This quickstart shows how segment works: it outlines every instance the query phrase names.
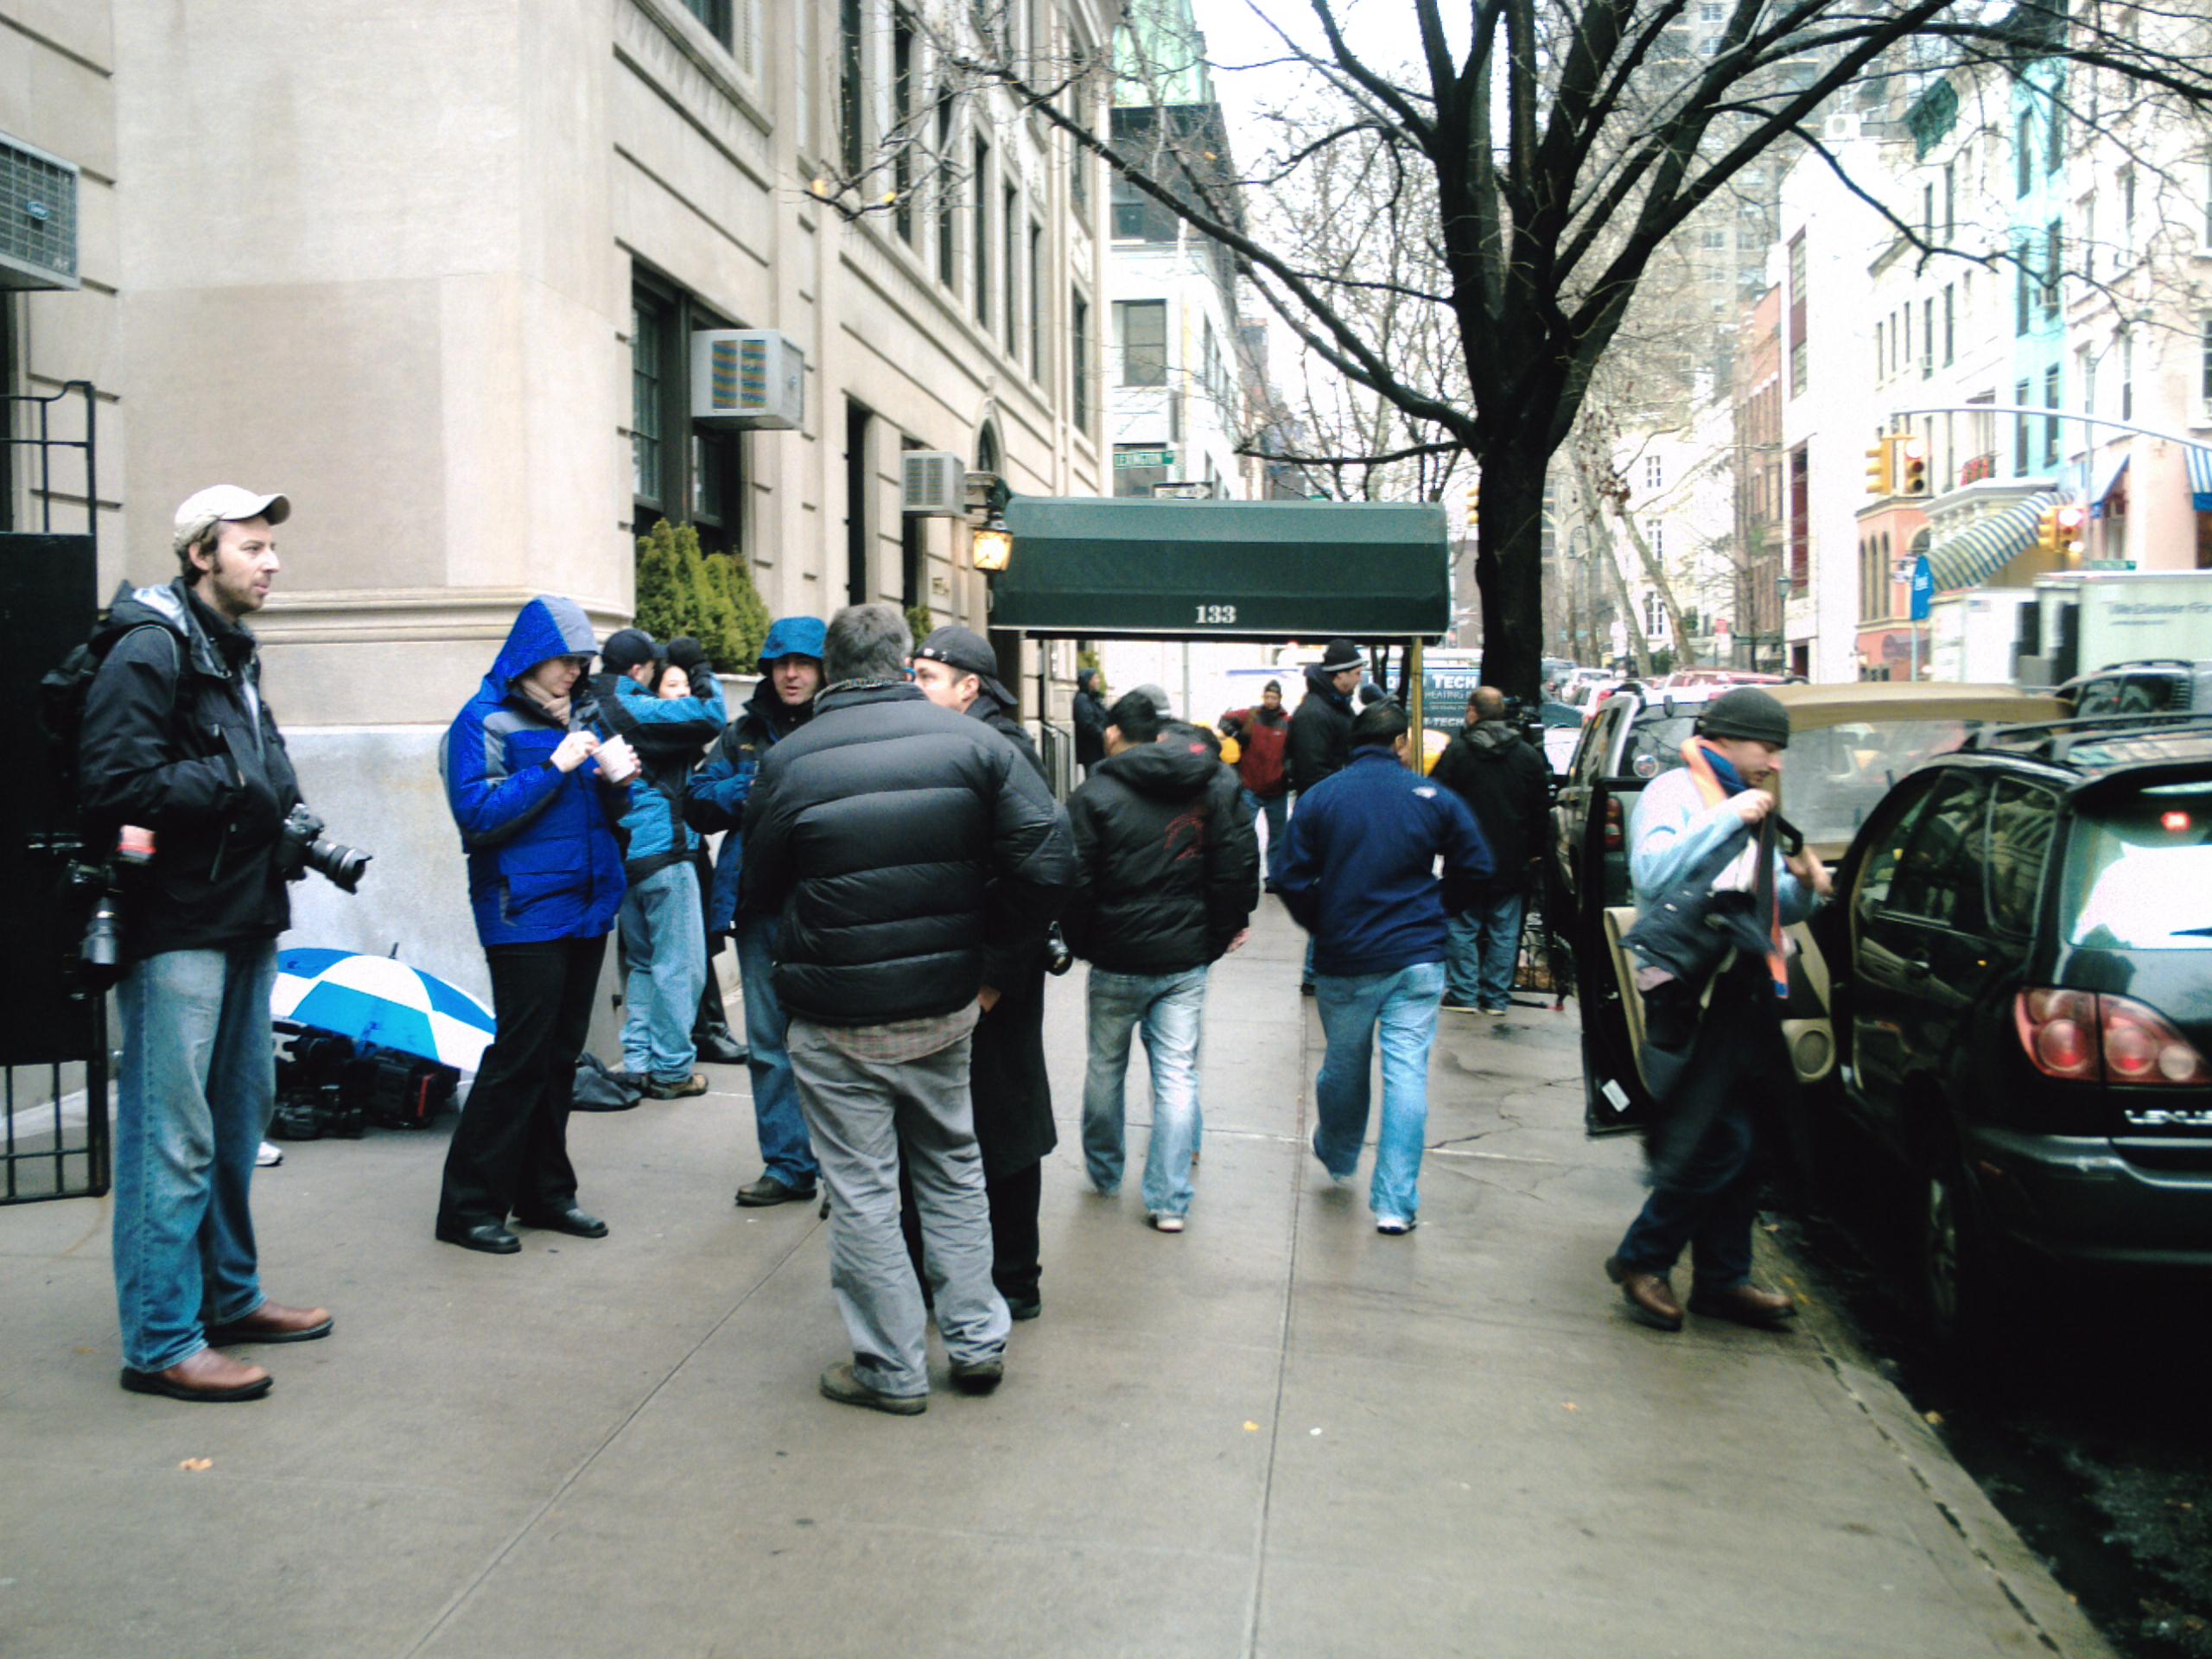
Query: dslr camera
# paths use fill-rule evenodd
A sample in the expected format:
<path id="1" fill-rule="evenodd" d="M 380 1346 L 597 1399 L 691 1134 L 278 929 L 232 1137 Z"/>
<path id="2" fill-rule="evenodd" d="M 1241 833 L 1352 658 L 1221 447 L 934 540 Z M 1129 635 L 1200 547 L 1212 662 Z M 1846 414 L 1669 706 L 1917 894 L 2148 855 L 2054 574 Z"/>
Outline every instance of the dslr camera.
<path id="1" fill-rule="evenodd" d="M 355 893 L 372 854 L 324 838 L 325 822 L 302 804 L 294 805 L 281 830 L 276 853 L 278 867 L 285 880 L 299 880 L 310 868 L 348 893 Z"/>

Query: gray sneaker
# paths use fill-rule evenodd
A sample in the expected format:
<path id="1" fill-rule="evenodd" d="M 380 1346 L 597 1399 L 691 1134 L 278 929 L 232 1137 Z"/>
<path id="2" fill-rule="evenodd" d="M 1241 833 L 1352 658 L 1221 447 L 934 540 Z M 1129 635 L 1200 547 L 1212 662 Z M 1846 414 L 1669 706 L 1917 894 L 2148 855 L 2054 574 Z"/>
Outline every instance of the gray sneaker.
<path id="1" fill-rule="evenodd" d="M 1003 1363 L 1001 1358 L 995 1358 L 967 1362 L 954 1362 L 950 1368 L 950 1376 L 955 1387 L 962 1393 L 972 1395 L 988 1395 L 998 1387 L 1003 1377 Z"/>

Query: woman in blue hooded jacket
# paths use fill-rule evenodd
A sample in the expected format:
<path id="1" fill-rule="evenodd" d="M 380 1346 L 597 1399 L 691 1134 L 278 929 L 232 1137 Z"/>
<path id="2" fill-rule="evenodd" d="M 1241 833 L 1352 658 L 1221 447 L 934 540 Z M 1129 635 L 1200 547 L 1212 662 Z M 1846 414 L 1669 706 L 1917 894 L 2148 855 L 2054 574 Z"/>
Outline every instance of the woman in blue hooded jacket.
<path id="1" fill-rule="evenodd" d="M 626 761 L 620 783 L 602 774 L 590 708 L 570 703 L 597 645 L 588 619 L 575 601 L 547 595 L 524 605 L 491 671 L 447 731 L 440 756 L 446 791 L 467 857 L 470 900 L 492 979 L 498 1036 L 486 1053 L 446 1159 L 435 1232 L 441 1240 L 484 1252 L 509 1255 L 520 1249 L 506 1218 L 583 1237 L 604 1236 L 607 1226 L 576 1205 L 576 1179 L 564 1145 L 571 1090 L 608 934 L 625 893 L 623 862 L 613 830 L 626 806 L 634 760 Z"/>

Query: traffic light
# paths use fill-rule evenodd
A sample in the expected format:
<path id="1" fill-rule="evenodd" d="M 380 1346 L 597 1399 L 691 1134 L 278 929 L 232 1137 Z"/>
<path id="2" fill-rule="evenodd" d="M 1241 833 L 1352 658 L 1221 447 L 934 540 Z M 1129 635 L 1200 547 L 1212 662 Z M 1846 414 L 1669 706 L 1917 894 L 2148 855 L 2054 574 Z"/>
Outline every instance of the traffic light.
<path id="1" fill-rule="evenodd" d="M 2088 519 L 2087 508 L 2078 504 L 2067 504 L 2052 510 L 2056 523 L 2057 550 L 2070 557 L 2078 556 L 2084 550 L 2084 534 Z"/>
<path id="2" fill-rule="evenodd" d="M 2036 550 L 2047 554 L 2056 554 L 2060 546 L 2060 508 L 2054 506 L 2045 509 L 2038 518 Z"/>
<path id="3" fill-rule="evenodd" d="M 1876 445 L 1867 450 L 1867 493 L 1872 495 L 1886 497 L 1895 493 L 1895 454 L 1892 436 L 1885 435 L 1878 438 Z"/>
<path id="4" fill-rule="evenodd" d="M 1470 539 L 1476 538 L 1478 531 L 1480 484 L 1478 479 L 1467 486 L 1465 499 L 1465 536 Z"/>
<path id="5" fill-rule="evenodd" d="M 1903 458 L 1900 494 L 1908 497 L 1925 497 L 1928 493 L 1927 464 L 1929 445 L 1925 437 L 1908 435 L 1897 443 Z"/>

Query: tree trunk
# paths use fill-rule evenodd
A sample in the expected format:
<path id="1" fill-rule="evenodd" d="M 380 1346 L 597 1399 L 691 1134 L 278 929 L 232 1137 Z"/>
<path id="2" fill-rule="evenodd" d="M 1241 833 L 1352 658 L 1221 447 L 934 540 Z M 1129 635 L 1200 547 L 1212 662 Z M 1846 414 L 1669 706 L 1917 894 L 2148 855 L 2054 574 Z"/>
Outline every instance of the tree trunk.
<path id="1" fill-rule="evenodd" d="M 1478 451 L 1482 487 L 1475 574 L 1481 594 L 1483 682 L 1533 707 L 1540 693 L 1543 637 L 1542 577 L 1543 490 L 1548 457 L 1534 444 L 1516 444 L 1515 433 Z"/>

